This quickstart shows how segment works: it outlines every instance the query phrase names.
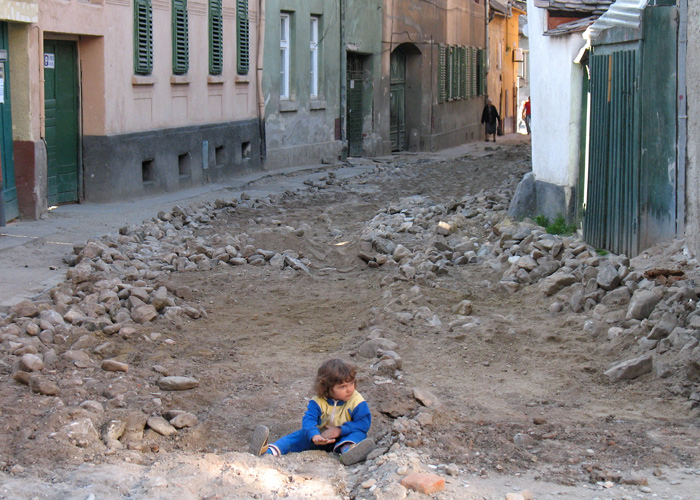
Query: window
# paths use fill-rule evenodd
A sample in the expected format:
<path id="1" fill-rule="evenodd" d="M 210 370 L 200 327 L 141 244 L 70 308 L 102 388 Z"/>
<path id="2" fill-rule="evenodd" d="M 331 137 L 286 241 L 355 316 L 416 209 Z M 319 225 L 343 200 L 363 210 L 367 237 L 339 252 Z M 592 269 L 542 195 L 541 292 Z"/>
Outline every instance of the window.
<path id="1" fill-rule="evenodd" d="M 460 98 L 465 99 L 470 97 L 469 92 L 469 79 L 470 75 L 469 68 L 469 57 L 468 57 L 471 52 L 467 47 L 460 47 L 460 71 L 461 75 L 460 80 L 460 88 L 459 90 Z"/>
<path id="2" fill-rule="evenodd" d="M 187 0 L 172 0 L 172 40 L 173 74 L 186 74 L 189 68 L 189 52 L 188 29 L 188 19 Z"/>
<path id="3" fill-rule="evenodd" d="M 481 96 L 486 94 L 486 51 L 483 49 L 478 49 L 472 48 L 473 62 L 473 71 L 477 78 L 473 78 L 472 83 L 473 94 Z"/>
<path id="4" fill-rule="evenodd" d="M 290 95 L 290 14 L 286 13 L 282 13 L 280 17 L 280 99 L 289 99 Z"/>
<path id="5" fill-rule="evenodd" d="M 471 98 L 485 94 L 485 71 L 486 65 L 485 50 L 472 47 L 466 47 L 438 44 L 438 103 L 454 100 Z"/>
<path id="6" fill-rule="evenodd" d="M 249 68 L 250 51 L 249 30 L 248 0 L 237 0 L 237 72 L 242 75 L 248 74 Z"/>
<path id="7" fill-rule="evenodd" d="M 152 15 L 152 7 L 151 0 L 134 0 L 134 73 L 145 75 L 151 74 L 153 66 L 153 38 Z"/>
<path id="8" fill-rule="evenodd" d="M 318 97 L 318 84 L 319 80 L 318 67 L 318 39 L 319 17 L 312 16 L 310 20 L 310 97 Z"/>
<path id="9" fill-rule="evenodd" d="M 221 75 L 223 67 L 223 34 L 222 11 L 222 0 L 209 0 L 209 73 L 212 75 Z"/>

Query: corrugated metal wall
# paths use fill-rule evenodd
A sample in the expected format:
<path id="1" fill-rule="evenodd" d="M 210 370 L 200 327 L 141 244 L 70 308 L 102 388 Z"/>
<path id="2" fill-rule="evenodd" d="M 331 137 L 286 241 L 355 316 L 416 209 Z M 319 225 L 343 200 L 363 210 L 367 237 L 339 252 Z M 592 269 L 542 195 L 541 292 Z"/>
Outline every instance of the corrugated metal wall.
<path id="1" fill-rule="evenodd" d="M 591 48 L 590 65 L 590 84 L 591 98 L 587 195 L 583 225 L 585 239 L 597 247 L 632 256 L 657 243 L 674 238 L 677 230 L 676 199 L 685 194 L 676 192 L 676 84 L 677 12 L 674 6 L 652 6 L 645 9 L 642 30 L 632 33 L 616 28 L 611 29 Z"/>
<path id="2" fill-rule="evenodd" d="M 634 48 L 601 55 L 593 54 L 590 59 L 591 81 L 591 114 L 589 155 L 588 196 L 583 226 L 585 239 L 594 246 L 629 255 L 636 255 L 639 250 L 639 152 L 640 148 L 639 131 L 639 110 L 638 86 L 640 49 Z"/>

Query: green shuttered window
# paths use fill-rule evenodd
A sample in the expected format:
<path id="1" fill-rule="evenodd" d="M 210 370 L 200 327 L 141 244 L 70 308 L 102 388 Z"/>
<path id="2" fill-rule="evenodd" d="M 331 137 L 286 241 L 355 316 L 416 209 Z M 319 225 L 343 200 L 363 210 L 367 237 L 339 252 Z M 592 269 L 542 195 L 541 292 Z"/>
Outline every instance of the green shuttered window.
<path id="1" fill-rule="evenodd" d="M 445 45 L 439 44 L 438 47 L 439 56 L 438 57 L 438 102 L 441 103 L 445 102 L 447 98 L 446 87 L 446 55 L 447 49 Z"/>
<path id="2" fill-rule="evenodd" d="M 470 97 L 467 92 L 468 72 L 468 66 L 467 47 L 459 47 L 460 59 L 460 88 L 459 92 L 460 98 L 464 99 Z"/>
<path id="3" fill-rule="evenodd" d="M 249 68 L 250 51 L 249 32 L 248 0 L 237 0 L 237 72 L 243 75 L 248 74 Z"/>
<path id="4" fill-rule="evenodd" d="M 134 0 L 134 73 L 145 75 L 151 74 L 153 67 L 153 40 L 152 9 L 151 0 Z"/>
<path id="5" fill-rule="evenodd" d="M 474 59 L 476 60 L 474 64 L 474 68 L 476 75 L 475 79 L 476 83 L 476 95 L 480 96 L 485 95 L 486 91 L 486 53 L 484 49 L 478 49 L 478 51 L 475 55 Z"/>
<path id="6" fill-rule="evenodd" d="M 173 74 L 186 74 L 189 68 L 189 45 L 187 0 L 173 0 L 172 5 L 172 40 Z"/>
<path id="7" fill-rule="evenodd" d="M 209 73 L 212 75 L 221 75 L 223 68 L 223 33 L 222 10 L 222 0 L 209 0 Z"/>
<path id="8" fill-rule="evenodd" d="M 438 44 L 438 103 L 469 98 L 484 95 L 485 91 L 485 50 L 472 47 Z"/>

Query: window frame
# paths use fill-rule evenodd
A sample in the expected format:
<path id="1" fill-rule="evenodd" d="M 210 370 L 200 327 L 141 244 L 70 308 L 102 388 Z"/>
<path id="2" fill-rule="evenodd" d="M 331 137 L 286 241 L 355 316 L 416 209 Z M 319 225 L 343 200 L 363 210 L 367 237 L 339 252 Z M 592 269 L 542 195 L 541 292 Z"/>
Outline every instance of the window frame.
<path id="1" fill-rule="evenodd" d="M 287 12 L 281 12 L 280 15 L 280 100 L 290 100 L 291 88 L 291 38 L 291 13 Z"/>
<path id="2" fill-rule="evenodd" d="M 151 75 L 153 68 L 153 25 L 152 0 L 134 0 L 134 25 L 133 29 L 134 33 L 134 73 L 140 75 Z"/>
<path id="3" fill-rule="evenodd" d="M 188 9 L 187 0 L 172 0 L 172 72 L 176 75 L 182 75 L 187 73 L 189 69 L 189 40 Z"/>
<path id="4" fill-rule="evenodd" d="M 247 75 L 250 68 L 250 28 L 249 23 L 248 0 L 236 0 L 237 32 L 237 73 L 241 75 Z"/>
<path id="5" fill-rule="evenodd" d="M 319 38 L 320 16 L 316 15 L 311 15 L 310 20 L 310 98 L 318 98 L 319 94 L 319 72 L 318 68 L 319 50 Z"/>
<path id="6" fill-rule="evenodd" d="M 221 75 L 223 71 L 224 58 L 223 57 L 223 29 L 222 0 L 209 0 L 208 4 L 209 8 L 209 74 L 214 75 Z"/>

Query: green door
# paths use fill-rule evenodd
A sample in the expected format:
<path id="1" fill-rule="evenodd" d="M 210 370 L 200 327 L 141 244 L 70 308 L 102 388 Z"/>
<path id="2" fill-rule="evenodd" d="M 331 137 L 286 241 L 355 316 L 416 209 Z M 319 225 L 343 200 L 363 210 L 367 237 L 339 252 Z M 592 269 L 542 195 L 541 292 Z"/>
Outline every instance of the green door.
<path id="1" fill-rule="evenodd" d="M 347 58 L 347 127 L 348 155 L 352 157 L 362 156 L 363 95 L 363 63 L 361 57 L 355 54 L 348 53 Z"/>
<path id="2" fill-rule="evenodd" d="M 9 75 L 8 40 L 7 23 L 0 21 L 0 143 L 0 160 L 2 167 L 1 177 L 2 183 L 2 195 L 0 199 L 4 199 L 4 220 L 0 220 L 0 225 L 19 216 L 15 181 L 13 151 L 12 124 L 11 116 Z"/>
<path id="3" fill-rule="evenodd" d="M 406 55 L 398 49 L 391 54 L 390 67 L 390 136 L 392 151 L 400 151 L 406 149 L 405 144 L 405 94 L 406 72 Z"/>
<path id="4" fill-rule="evenodd" d="M 79 171 L 78 94 L 77 57 L 76 43 L 67 41 L 48 40 L 44 41 L 44 59 L 46 134 L 48 169 L 48 201 L 49 205 L 78 201 Z"/>

